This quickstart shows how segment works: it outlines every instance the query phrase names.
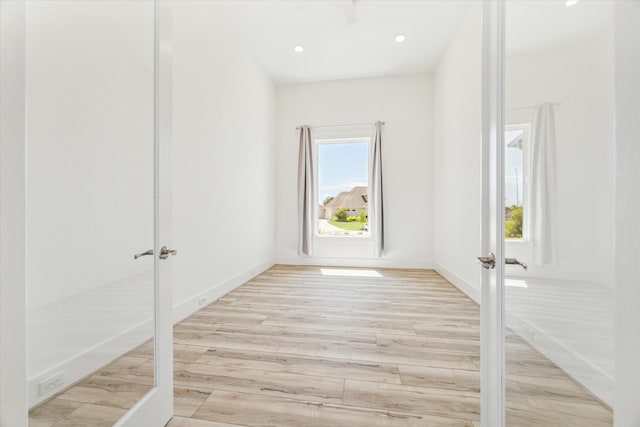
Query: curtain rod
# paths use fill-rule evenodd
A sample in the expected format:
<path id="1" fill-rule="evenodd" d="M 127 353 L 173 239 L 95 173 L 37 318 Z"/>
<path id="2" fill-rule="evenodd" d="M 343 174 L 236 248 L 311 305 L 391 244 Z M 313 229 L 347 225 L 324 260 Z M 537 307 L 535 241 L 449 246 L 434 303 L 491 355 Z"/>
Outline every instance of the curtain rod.
<path id="1" fill-rule="evenodd" d="M 367 125 L 372 126 L 376 124 L 374 123 L 359 123 L 357 124 L 350 124 L 330 125 L 308 126 L 311 128 L 317 128 L 336 127 L 357 126 L 363 126 Z M 380 121 L 381 125 L 385 125 L 385 121 Z M 297 130 L 301 129 L 301 126 L 299 126 L 294 129 Z"/>

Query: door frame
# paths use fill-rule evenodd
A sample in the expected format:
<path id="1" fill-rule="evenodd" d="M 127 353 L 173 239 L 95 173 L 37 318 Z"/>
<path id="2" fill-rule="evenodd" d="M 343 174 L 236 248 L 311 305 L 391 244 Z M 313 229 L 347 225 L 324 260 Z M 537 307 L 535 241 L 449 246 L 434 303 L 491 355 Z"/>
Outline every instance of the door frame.
<path id="1" fill-rule="evenodd" d="M 25 89 L 25 6 L 24 1 L 12 1 L 0 0 L 0 94 L 0 179 L 0 389 L 0 427 L 28 425 L 26 346 L 26 328 L 27 324 L 26 309 L 26 202 Z"/>
<path id="2" fill-rule="evenodd" d="M 638 309 L 640 302 L 640 288 L 637 283 L 640 272 L 640 265 L 637 260 L 640 255 L 640 223 L 637 216 L 640 206 L 640 172 L 637 166 L 640 159 L 640 121 L 640 85 L 637 77 L 640 73 L 640 1 L 616 1 L 614 18 L 615 44 L 614 48 L 615 60 L 615 81 L 616 111 L 615 128 L 616 208 L 615 289 L 615 395 L 614 418 L 615 426 L 625 427 L 640 425 L 640 406 L 637 398 L 640 394 L 640 365 L 638 361 L 640 354 L 640 316 Z"/>
<path id="3" fill-rule="evenodd" d="M 26 252 L 26 141 L 25 81 L 26 29 L 24 0 L 0 0 L 0 114 L 0 379 L 0 427 L 28 425 L 27 367 Z M 127 413 L 115 425 L 124 427 L 164 425 L 173 416 L 173 310 L 170 260 L 159 260 L 160 246 L 171 245 L 171 174 L 172 86 L 172 0 L 153 0 L 155 4 L 154 105 L 154 226 L 155 318 L 155 386 Z"/>
<path id="4" fill-rule="evenodd" d="M 492 270 L 482 268 L 481 279 L 481 423 L 482 427 L 505 427 L 505 319 L 504 286 L 505 265 L 504 260 L 504 166 L 503 156 L 504 136 L 504 46 L 505 6 L 502 0 L 484 0 L 482 14 L 482 75 L 481 79 L 482 97 L 482 167 L 481 188 L 482 202 L 481 212 L 482 222 L 481 251 L 483 256 L 493 253 L 495 257 L 495 266 Z"/>

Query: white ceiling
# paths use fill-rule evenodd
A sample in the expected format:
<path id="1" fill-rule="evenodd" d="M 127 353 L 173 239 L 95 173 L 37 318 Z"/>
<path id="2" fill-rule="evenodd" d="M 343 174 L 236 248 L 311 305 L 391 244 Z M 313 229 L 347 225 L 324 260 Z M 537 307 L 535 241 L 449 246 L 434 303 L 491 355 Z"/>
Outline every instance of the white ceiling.
<path id="1" fill-rule="evenodd" d="M 519 54 L 543 50 L 562 45 L 574 43 L 591 36 L 608 25 L 612 29 L 614 0 L 582 0 L 577 4 L 571 7 L 564 7 L 565 0 L 544 1 L 546 0 L 528 1 L 519 0 L 506 2 L 506 48 L 507 54 Z"/>
<path id="2" fill-rule="evenodd" d="M 253 50 L 259 60 L 276 83 L 286 83 L 363 77 L 421 72 L 433 69 L 438 61 L 456 27 L 460 17 L 470 3 L 463 1 L 453 1 L 355 0 L 354 5 L 356 22 L 348 26 L 345 17 L 345 7 L 349 7 L 349 0 L 284 0 L 250 1 L 218 1 L 221 10 Z M 394 36 L 398 33 L 406 33 L 406 41 L 401 44 L 395 43 Z M 305 51 L 301 54 L 294 53 L 293 46 L 297 44 L 304 45 Z"/>
<path id="3" fill-rule="evenodd" d="M 245 41 L 274 81 L 279 84 L 424 72 L 434 70 L 465 12 L 478 4 L 478 0 L 223 0 L 215 3 L 229 30 L 237 32 L 237 37 Z M 507 53 L 512 54 L 544 49 L 555 45 L 572 42 L 600 28 L 611 19 L 612 2 L 608 0 L 583 0 L 574 7 L 564 7 L 564 0 L 515 0 L 507 3 Z M 355 23 L 348 25 L 346 17 L 351 6 L 356 15 Z M 394 36 L 399 33 L 406 33 L 406 41 L 400 44 L 394 43 Z M 305 49 L 300 55 L 292 50 L 295 44 L 302 44 Z"/>

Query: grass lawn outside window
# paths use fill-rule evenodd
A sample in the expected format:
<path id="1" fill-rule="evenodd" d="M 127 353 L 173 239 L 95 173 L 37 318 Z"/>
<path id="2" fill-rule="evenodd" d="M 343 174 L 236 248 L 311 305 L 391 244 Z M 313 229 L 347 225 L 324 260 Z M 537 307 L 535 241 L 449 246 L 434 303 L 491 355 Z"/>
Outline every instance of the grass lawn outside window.
<path id="1" fill-rule="evenodd" d="M 352 231 L 357 231 L 362 230 L 367 226 L 367 222 L 355 222 L 357 221 L 349 222 L 329 221 L 329 224 L 342 229 Z"/>

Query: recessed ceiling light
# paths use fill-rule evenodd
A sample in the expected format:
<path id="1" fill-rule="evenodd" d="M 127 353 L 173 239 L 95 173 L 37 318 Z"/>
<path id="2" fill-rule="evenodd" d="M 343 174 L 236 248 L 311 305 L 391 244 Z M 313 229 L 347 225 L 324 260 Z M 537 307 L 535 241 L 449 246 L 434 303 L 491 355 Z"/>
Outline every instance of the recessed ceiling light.
<path id="1" fill-rule="evenodd" d="M 580 1 L 578 0 L 566 0 L 565 2 L 565 6 L 570 7 L 575 5 Z"/>
<path id="2" fill-rule="evenodd" d="M 304 47 L 303 46 L 298 44 L 293 47 L 293 50 L 298 53 L 302 53 L 304 51 Z"/>
<path id="3" fill-rule="evenodd" d="M 401 43 L 405 41 L 406 37 L 404 34 L 400 33 L 396 35 L 394 39 L 396 43 Z"/>

